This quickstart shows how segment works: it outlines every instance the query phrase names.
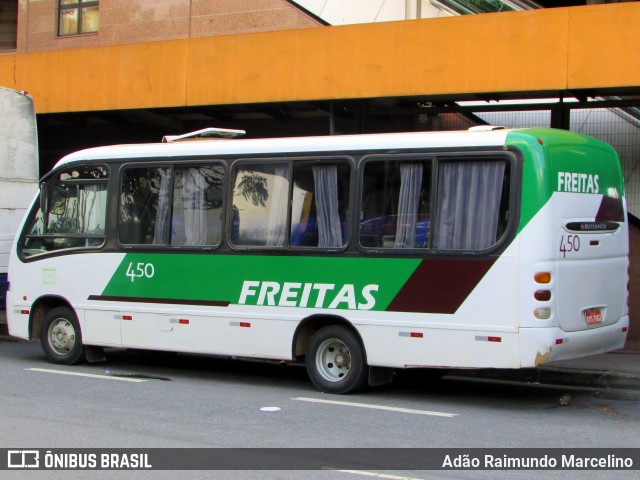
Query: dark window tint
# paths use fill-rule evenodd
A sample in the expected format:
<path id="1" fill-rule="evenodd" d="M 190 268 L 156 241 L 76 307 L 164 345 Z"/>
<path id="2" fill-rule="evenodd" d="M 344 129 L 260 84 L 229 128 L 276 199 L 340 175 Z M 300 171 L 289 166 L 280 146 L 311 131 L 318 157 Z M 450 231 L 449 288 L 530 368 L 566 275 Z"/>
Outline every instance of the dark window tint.
<path id="1" fill-rule="evenodd" d="M 363 190 L 360 232 L 360 243 L 363 247 L 397 249 L 432 248 L 436 250 L 460 250 L 475 251 L 486 250 L 497 243 L 505 231 L 509 216 L 509 193 L 510 163 L 505 159 L 488 156 L 475 156 L 467 158 L 439 157 L 427 160 L 371 160 L 365 163 L 363 175 Z M 437 164 L 437 176 L 431 173 Z"/>
<path id="2" fill-rule="evenodd" d="M 292 195 L 291 231 L 290 240 L 290 246 L 311 247 L 338 248 L 343 246 L 347 241 L 350 174 L 350 167 L 346 164 L 328 164 L 316 165 L 302 164 L 294 166 L 294 183 Z"/>
<path id="3" fill-rule="evenodd" d="M 368 161 L 364 168 L 362 210 L 360 230 L 360 242 L 362 246 L 374 248 L 424 248 L 428 246 L 430 225 L 431 171 L 431 161 L 410 160 L 412 161 Z"/>
<path id="4" fill-rule="evenodd" d="M 223 167 L 215 165 L 171 168 L 129 168 L 123 172 L 120 205 L 119 241 L 124 244 L 142 244 L 188 246 L 209 246 L 219 244 L 222 236 L 223 187 L 224 177 Z"/>

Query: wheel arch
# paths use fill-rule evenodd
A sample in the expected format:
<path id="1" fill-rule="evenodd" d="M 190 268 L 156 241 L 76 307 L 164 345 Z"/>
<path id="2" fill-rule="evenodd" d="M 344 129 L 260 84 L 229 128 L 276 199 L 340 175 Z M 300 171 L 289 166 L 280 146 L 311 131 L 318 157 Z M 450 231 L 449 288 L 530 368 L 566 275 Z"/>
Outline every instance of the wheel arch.
<path id="1" fill-rule="evenodd" d="M 338 315 L 324 314 L 314 314 L 302 320 L 297 327 L 293 336 L 292 349 L 292 359 L 299 360 L 305 356 L 309 343 L 312 337 L 316 332 L 325 327 L 335 325 L 344 327 L 350 330 L 357 338 L 362 348 L 366 362 L 366 349 L 362 338 L 357 328 L 349 321 L 343 317 Z"/>
<path id="2" fill-rule="evenodd" d="M 47 295 L 39 298 L 32 304 L 30 311 L 30 317 L 29 334 L 31 339 L 39 339 L 42 326 L 44 319 L 48 312 L 57 307 L 67 307 L 76 317 L 79 323 L 79 317 L 69 301 L 63 297 L 55 295 Z"/>

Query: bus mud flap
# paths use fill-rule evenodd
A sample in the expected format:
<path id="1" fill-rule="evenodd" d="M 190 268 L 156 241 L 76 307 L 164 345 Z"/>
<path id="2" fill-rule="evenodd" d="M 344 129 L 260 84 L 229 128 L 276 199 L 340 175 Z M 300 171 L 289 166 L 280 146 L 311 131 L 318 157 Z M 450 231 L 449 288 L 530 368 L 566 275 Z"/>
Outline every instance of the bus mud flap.
<path id="1" fill-rule="evenodd" d="M 394 370 L 392 368 L 378 367 L 369 367 L 368 383 L 370 387 L 388 384 L 392 382 L 394 374 Z"/>
<path id="2" fill-rule="evenodd" d="M 100 362 L 106 361 L 106 355 L 102 347 L 87 346 L 85 347 L 86 353 L 86 358 L 89 363 Z"/>

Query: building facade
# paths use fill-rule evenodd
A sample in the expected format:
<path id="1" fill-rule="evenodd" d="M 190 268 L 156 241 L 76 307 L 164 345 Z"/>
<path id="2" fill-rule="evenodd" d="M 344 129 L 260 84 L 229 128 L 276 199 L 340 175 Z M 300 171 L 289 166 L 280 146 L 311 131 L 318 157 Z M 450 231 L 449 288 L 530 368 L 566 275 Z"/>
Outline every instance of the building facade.
<path id="1" fill-rule="evenodd" d="M 93 47 L 222 35 L 242 34 L 274 30 L 297 29 L 318 26 L 319 22 L 286 0 L 144 0 L 136 1 L 112 0 L 20 0 L 17 20 L 17 40 L 15 48 L 17 52 L 45 51 L 84 47 Z M 8 11 L 6 17 L 11 18 Z"/>

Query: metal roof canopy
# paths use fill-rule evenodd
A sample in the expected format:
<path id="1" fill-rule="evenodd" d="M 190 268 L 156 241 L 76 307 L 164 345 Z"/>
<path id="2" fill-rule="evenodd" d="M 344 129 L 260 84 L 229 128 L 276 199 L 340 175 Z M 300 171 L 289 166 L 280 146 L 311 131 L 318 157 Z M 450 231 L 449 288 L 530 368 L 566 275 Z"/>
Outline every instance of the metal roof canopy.
<path id="1" fill-rule="evenodd" d="M 462 130 L 472 124 L 483 123 L 473 114 L 483 112 L 534 111 L 551 111 L 551 126 L 568 129 L 569 110 L 589 108 L 640 108 L 640 88 L 600 91 L 596 97 L 587 97 L 584 91 L 580 96 L 567 98 L 540 94 L 537 98 L 514 98 L 514 94 L 500 95 L 466 95 L 458 97 L 396 97 L 305 102 L 280 102 L 257 104 L 202 106 L 42 114 L 38 115 L 38 128 L 41 139 L 42 171 L 46 171 L 60 157 L 80 148 L 119 143 L 156 142 L 166 135 L 176 135 L 213 126 L 247 131 L 246 138 L 392 132 L 430 129 L 429 125 L 418 125 L 417 120 L 421 115 L 434 116 L 445 114 L 461 115 L 469 120 L 469 125 L 461 125 Z"/>

